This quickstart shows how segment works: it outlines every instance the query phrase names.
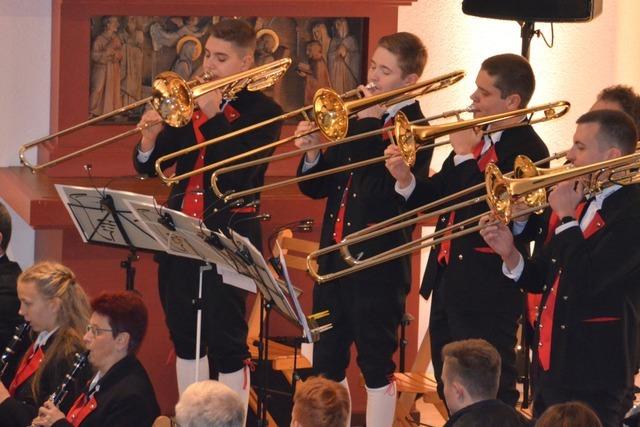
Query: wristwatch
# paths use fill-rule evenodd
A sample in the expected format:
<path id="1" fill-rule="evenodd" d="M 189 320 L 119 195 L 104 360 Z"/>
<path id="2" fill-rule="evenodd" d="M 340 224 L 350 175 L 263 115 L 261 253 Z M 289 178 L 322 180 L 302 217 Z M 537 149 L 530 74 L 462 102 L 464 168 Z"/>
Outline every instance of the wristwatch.
<path id="1" fill-rule="evenodd" d="M 565 216 L 560 219 L 559 224 L 562 225 L 572 222 L 577 221 L 575 220 L 577 219 L 572 216 Z"/>

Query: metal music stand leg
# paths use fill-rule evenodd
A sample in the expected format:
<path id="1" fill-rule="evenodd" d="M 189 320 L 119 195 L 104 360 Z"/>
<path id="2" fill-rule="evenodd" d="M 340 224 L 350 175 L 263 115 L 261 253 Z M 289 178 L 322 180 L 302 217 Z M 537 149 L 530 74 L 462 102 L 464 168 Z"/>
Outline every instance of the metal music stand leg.
<path id="1" fill-rule="evenodd" d="M 199 267 L 199 282 L 198 295 L 196 300 L 194 301 L 197 309 L 196 330 L 195 364 L 195 377 L 194 382 L 198 382 L 199 378 L 200 348 L 201 344 L 202 319 L 203 299 L 202 301 L 203 279 L 204 272 L 212 270 L 212 266 L 208 263 Z"/>

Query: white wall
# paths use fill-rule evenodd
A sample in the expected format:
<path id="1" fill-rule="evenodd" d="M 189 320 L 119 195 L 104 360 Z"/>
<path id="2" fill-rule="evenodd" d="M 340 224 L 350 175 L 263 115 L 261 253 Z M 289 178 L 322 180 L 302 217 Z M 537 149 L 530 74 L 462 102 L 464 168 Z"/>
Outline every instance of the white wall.
<path id="1" fill-rule="evenodd" d="M 640 43 L 640 29 L 637 23 L 640 16 L 640 3 L 636 0 L 605 0 L 602 14 L 590 23 L 554 24 L 555 36 L 554 47 L 549 50 L 540 37 L 532 39 L 530 59 L 537 78 L 537 89 L 530 106 L 563 99 L 571 102 L 572 108 L 565 118 L 538 125 L 537 129 L 553 153 L 569 147 L 575 126 L 575 120 L 590 107 L 599 91 L 606 86 L 621 83 L 630 85 L 640 91 L 640 58 L 637 47 Z M 398 29 L 418 34 L 425 42 L 430 53 L 425 77 L 431 77 L 458 69 L 466 70 L 468 76 L 457 85 L 424 98 L 421 102 L 427 115 L 467 106 L 470 102 L 468 97 L 475 88 L 474 81 L 482 59 L 503 52 L 521 53 L 520 27 L 514 22 L 488 19 L 463 15 L 461 7 L 462 0 L 419 0 L 412 5 L 400 8 Z M 420 337 L 427 330 L 428 305 L 423 301 L 420 316 Z M 437 170 L 449 151 L 445 146 L 436 153 L 432 166 Z M 550 41 L 551 35 L 550 24 L 537 24 Z"/>
<path id="2" fill-rule="evenodd" d="M 0 0 L 0 51 L 4 55 L 0 65 L 0 166 L 14 166 L 19 164 L 17 153 L 18 147 L 28 141 L 49 133 L 51 46 L 51 0 Z M 34 260 L 34 247 L 35 233 L 22 219 L 12 212 L 14 231 L 8 255 L 24 267 L 32 264 Z"/>

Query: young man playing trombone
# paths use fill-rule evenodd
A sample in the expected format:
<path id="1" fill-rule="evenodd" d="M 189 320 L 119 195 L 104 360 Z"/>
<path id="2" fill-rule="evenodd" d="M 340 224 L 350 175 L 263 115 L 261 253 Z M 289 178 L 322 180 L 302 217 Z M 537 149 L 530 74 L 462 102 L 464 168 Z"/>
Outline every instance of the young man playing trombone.
<path id="1" fill-rule="evenodd" d="M 313 312 L 329 310 L 333 329 L 323 333 L 319 341 L 314 344 L 314 371 L 347 387 L 346 370 L 350 360 L 350 346 L 355 342 L 358 354 L 357 360 L 365 380 L 367 392 L 366 426 L 388 427 L 393 424 L 396 395 L 394 383 L 389 380 L 395 369 L 392 357 L 397 347 L 397 330 L 404 312 L 404 304 L 410 285 L 410 260 L 406 257 L 336 280 L 314 286 Z M 300 183 L 299 187 L 304 194 L 315 199 L 327 199 L 319 247 L 323 248 L 340 241 L 342 237 L 398 214 L 400 210 L 400 204 L 393 190 L 393 179 L 386 173 L 383 163 L 318 178 Z M 368 70 L 368 85 L 361 88 L 366 97 L 414 84 L 422 74 L 427 58 L 427 51 L 423 44 L 415 35 L 408 33 L 398 33 L 380 38 Z M 310 149 L 301 160 L 298 171 L 300 176 L 382 155 L 388 137 L 379 135 L 332 147 L 324 153 L 312 148 L 321 142 L 318 133 L 296 139 L 296 146 Z M 388 107 L 376 105 L 358 113 L 357 117 L 349 120 L 349 134 L 353 135 L 390 126 L 396 113 L 401 110 L 412 120 L 423 118 L 419 103 L 413 99 Z M 403 230 L 363 245 L 356 246 L 355 250 L 369 256 L 394 247 L 407 241 L 411 230 Z M 320 274 L 340 270 L 348 266 L 337 252 L 319 258 Z M 417 176 L 427 176 L 432 150 L 424 150 L 419 156 L 413 171 Z M 306 131 L 312 125 L 308 122 L 300 122 L 297 132 Z"/>
<path id="2" fill-rule="evenodd" d="M 637 365 L 640 301 L 640 188 L 637 184 L 620 186 L 608 180 L 599 179 L 600 189 L 593 182 L 594 178 L 558 179 L 552 181 L 554 174 L 549 174 L 550 183 L 558 183 L 550 194 L 543 245 L 532 259 L 526 259 L 514 245 L 512 231 L 502 224 L 488 226 L 481 231 L 482 237 L 503 260 L 502 273 L 511 280 L 511 286 L 543 295 L 536 323 L 533 369 L 536 373 L 534 388 L 534 415 L 538 416 L 550 405 L 579 399 L 589 404 L 599 416 L 604 426 L 620 426 L 624 415 L 631 405 L 627 397 Z M 573 144 L 566 158 L 575 167 L 592 165 L 634 153 L 638 137 L 633 121 L 627 114 L 612 110 L 593 110 L 578 118 Z M 625 171 L 637 176 L 637 167 L 630 167 Z M 588 191 L 592 197 L 583 201 Z"/>
<path id="3" fill-rule="evenodd" d="M 215 270 L 205 274 L 203 292 L 203 344 L 198 355 L 195 354 L 196 332 L 196 310 L 194 302 L 198 294 L 199 270 L 201 263 L 190 259 L 161 254 L 157 256 L 160 295 L 177 358 L 176 365 L 179 391 L 183 391 L 194 380 L 195 360 L 199 356 L 201 379 L 209 379 L 207 355 L 211 356 L 219 373 L 219 381 L 236 391 L 247 405 L 249 393 L 247 362 L 250 356 L 247 345 L 247 325 L 245 319 L 246 292 L 225 284 Z M 153 126 L 144 130 L 142 140 L 134 152 L 134 165 L 139 172 L 155 175 L 154 162 L 161 156 L 257 123 L 281 114 L 281 108 L 262 93 L 243 89 L 231 100 L 224 100 L 220 89 L 196 99 L 199 109 L 194 114 L 190 124 L 180 128 Z M 173 187 L 168 202 L 169 207 L 202 219 L 207 227 L 212 230 L 232 228 L 248 238 L 258 247 L 262 247 L 260 224 L 255 218 L 260 195 L 246 201 L 248 206 L 229 208 L 213 193 L 209 184 L 212 173 L 208 172 L 183 180 Z M 218 80 L 252 68 L 255 46 L 255 32 L 247 22 L 230 18 L 213 25 L 205 47 L 204 70 Z M 181 174 L 272 142 L 278 138 L 281 122 L 272 124 L 207 147 L 166 163 L 166 168 L 176 164 L 176 173 Z M 226 188 L 238 190 L 255 187 L 263 184 L 266 166 L 226 175 L 223 184 Z M 157 120 L 158 114 L 149 110 L 142 118 L 140 125 Z"/>
<path id="4" fill-rule="evenodd" d="M 442 391 L 442 348 L 450 342 L 470 338 L 482 338 L 492 344 L 500 354 L 502 361 L 498 398 L 512 406 L 517 402 L 515 355 L 517 320 L 522 311 L 522 294 L 508 284 L 508 280 L 496 271 L 501 259 L 487 247 L 478 234 L 470 234 L 436 246 L 431 249 L 420 292 L 426 298 L 432 295 L 429 329 L 431 336 L 432 357 L 440 398 L 444 397 Z M 398 147 L 390 144 L 384 153 L 391 156 L 386 162 L 387 169 L 396 180 L 395 189 L 406 201 L 406 209 L 413 209 L 483 182 L 483 173 L 487 164 L 495 162 L 502 169 L 511 171 L 516 155 L 525 154 L 535 161 L 549 156 L 547 148 L 531 126 L 523 123 L 524 117 L 517 116 L 499 123 L 517 126 L 498 132 L 464 131 L 451 135 L 452 151 L 439 172 L 431 177 L 420 177 L 413 174 L 400 156 Z M 534 91 L 535 77 L 529 64 L 521 55 L 503 54 L 488 58 L 483 62 L 476 79 L 477 88 L 471 95 L 473 112 L 476 118 L 512 111 L 526 107 Z M 437 220 L 436 231 L 484 212 L 487 206 L 478 204 L 441 215 Z"/>

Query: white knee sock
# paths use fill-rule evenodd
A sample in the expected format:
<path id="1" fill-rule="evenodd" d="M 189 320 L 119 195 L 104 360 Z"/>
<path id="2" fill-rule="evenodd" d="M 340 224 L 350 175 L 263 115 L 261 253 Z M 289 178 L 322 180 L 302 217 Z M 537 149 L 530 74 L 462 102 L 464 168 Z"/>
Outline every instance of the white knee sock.
<path id="1" fill-rule="evenodd" d="M 183 359 L 176 356 L 176 369 L 178 389 L 180 396 L 188 386 L 196 381 L 195 379 L 196 359 Z M 207 356 L 203 356 L 199 361 L 199 366 L 198 381 L 209 379 L 209 365 Z"/>
<path id="2" fill-rule="evenodd" d="M 380 388 L 373 389 L 366 387 L 367 393 L 366 422 L 366 427 L 391 427 L 394 423 L 396 400 L 396 390 L 395 381 L 388 385 Z"/>
<path id="3" fill-rule="evenodd" d="M 342 381 L 338 382 L 346 389 L 349 400 L 349 409 L 347 419 L 347 427 L 351 426 L 351 418 L 352 410 L 351 406 L 352 404 L 349 387 L 347 378 L 345 377 Z"/>
<path id="4" fill-rule="evenodd" d="M 245 423 L 242 425 L 246 424 L 246 418 L 247 414 L 251 383 L 250 380 L 250 368 L 244 365 L 240 370 L 229 373 L 219 373 L 219 377 L 218 380 L 222 383 L 226 385 L 238 394 L 242 401 L 245 413 Z"/>

